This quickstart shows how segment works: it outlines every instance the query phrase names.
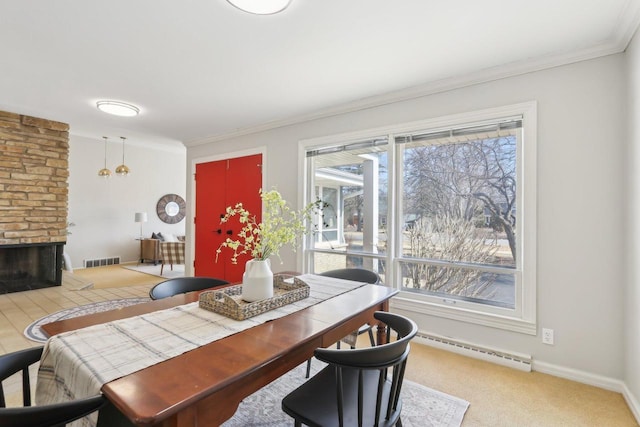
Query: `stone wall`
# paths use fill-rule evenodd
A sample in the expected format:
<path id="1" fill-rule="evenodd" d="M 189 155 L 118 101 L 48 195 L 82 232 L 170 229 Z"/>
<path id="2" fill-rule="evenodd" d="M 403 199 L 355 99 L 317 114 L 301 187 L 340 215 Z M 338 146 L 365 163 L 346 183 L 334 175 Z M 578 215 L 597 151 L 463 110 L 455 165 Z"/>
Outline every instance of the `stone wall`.
<path id="1" fill-rule="evenodd" d="M 65 242 L 67 234 L 68 186 L 68 155 L 69 151 L 68 132 L 69 124 L 0 111 L 0 245 Z"/>

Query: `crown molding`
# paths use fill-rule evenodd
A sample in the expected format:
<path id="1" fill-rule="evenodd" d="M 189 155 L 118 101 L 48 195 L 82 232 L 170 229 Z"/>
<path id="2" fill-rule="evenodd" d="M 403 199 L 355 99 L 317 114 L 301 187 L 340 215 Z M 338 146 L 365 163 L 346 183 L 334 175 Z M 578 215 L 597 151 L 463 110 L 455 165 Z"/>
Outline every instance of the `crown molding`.
<path id="1" fill-rule="evenodd" d="M 505 64 L 480 70 L 472 73 L 451 77 L 396 91 L 373 96 L 306 114 L 294 116 L 280 120 L 276 120 L 218 135 L 182 142 L 187 148 L 221 141 L 329 117 L 363 110 L 422 97 L 461 88 L 552 68 L 624 52 L 631 41 L 640 24 L 640 3 L 636 0 L 628 0 L 624 9 L 619 17 L 615 32 L 612 37 L 596 46 L 575 51 L 563 52 L 535 58 Z"/>

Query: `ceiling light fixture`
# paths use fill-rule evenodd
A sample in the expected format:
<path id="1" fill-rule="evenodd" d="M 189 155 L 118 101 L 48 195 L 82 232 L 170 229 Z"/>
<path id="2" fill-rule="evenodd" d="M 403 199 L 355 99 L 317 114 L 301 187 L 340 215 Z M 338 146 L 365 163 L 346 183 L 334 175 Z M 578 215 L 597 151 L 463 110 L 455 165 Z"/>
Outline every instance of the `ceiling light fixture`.
<path id="1" fill-rule="evenodd" d="M 122 140 L 122 164 L 116 167 L 115 172 L 117 175 L 122 176 L 126 176 L 130 173 L 130 169 L 126 166 L 124 162 L 125 158 L 125 142 L 126 138 L 124 137 L 120 137 Z"/>
<path id="2" fill-rule="evenodd" d="M 106 100 L 102 101 L 98 101 L 96 104 L 98 109 L 106 113 L 114 115 L 127 117 L 131 117 L 135 116 L 139 114 L 139 108 L 133 105 L 126 103 L 117 101 Z"/>
<path id="3" fill-rule="evenodd" d="M 110 177 L 111 175 L 111 171 L 106 167 L 107 159 L 107 141 L 108 137 L 104 136 L 103 135 L 104 143 L 104 168 L 100 169 L 98 172 L 98 176 L 106 179 Z"/>
<path id="4" fill-rule="evenodd" d="M 292 0 L 226 0 L 231 4 L 237 8 L 246 12 L 254 14 L 265 15 L 274 14 L 282 11 L 288 7 L 291 1 Z"/>

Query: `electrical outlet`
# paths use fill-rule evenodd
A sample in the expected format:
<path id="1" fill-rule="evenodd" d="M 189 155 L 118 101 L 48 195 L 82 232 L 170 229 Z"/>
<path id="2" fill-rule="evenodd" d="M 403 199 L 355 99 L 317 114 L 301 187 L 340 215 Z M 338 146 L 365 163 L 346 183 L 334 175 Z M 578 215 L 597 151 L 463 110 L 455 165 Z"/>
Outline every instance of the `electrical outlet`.
<path id="1" fill-rule="evenodd" d="M 542 341 L 544 344 L 553 345 L 554 343 L 554 331 L 553 329 L 543 328 L 542 331 Z"/>

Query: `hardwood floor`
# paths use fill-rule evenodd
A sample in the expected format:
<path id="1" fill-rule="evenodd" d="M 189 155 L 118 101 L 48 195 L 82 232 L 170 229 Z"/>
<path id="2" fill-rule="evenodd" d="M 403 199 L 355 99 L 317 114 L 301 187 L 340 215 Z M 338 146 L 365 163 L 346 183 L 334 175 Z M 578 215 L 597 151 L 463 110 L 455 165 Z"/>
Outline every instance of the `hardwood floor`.
<path id="1" fill-rule="evenodd" d="M 406 378 L 443 392 L 462 398 L 471 403 L 463 422 L 462 427 L 523 427 L 608 426 L 615 427 L 638 426 L 621 394 L 535 372 L 526 373 L 414 343 L 412 343 Z M 106 300 L 147 296 L 153 284 L 125 287 L 73 290 L 81 288 L 77 283 L 68 281 L 62 287 L 0 295 L 0 354 L 40 345 L 25 338 L 22 332 L 30 323 L 48 314 L 70 307 Z M 18 389 L 19 378 L 14 377 L 5 385 L 9 394 Z M 109 269 L 118 267 L 99 267 L 107 280 Z M 8 404 L 20 404 L 10 398 Z"/>

